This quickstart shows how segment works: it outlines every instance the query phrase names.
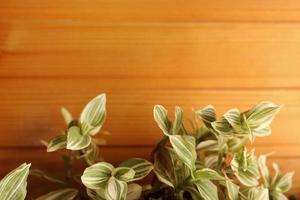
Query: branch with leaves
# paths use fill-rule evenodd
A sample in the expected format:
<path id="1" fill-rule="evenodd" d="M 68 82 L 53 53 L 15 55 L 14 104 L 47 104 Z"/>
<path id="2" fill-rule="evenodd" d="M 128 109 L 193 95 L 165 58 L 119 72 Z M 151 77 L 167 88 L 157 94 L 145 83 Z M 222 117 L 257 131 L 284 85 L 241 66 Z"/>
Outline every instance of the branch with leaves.
<path id="1" fill-rule="evenodd" d="M 78 120 L 74 119 L 69 111 L 63 107 L 62 112 L 67 127 L 64 132 L 49 142 L 42 141 L 47 147 L 47 152 L 55 152 L 63 158 L 67 171 L 65 179 L 60 179 L 47 174 L 43 171 L 35 169 L 29 170 L 30 164 L 23 164 L 4 177 L 0 183 L 0 200 L 24 200 L 26 195 L 27 178 L 29 174 L 43 178 L 61 186 L 62 188 L 36 198 L 38 200 L 65 200 L 80 199 L 103 200 L 214 200 L 222 199 L 229 200 L 283 200 L 288 198 L 284 195 L 292 186 L 293 171 L 282 175 L 277 164 L 273 163 L 274 173 L 271 173 L 266 161 L 267 155 L 256 156 L 254 151 L 246 148 L 252 145 L 256 137 L 264 137 L 271 134 L 270 124 L 281 107 L 271 102 L 263 102 L 242 113 L 237 109 L 231 109 L 218 119 L 214 107 L 210 105 L 200 110 L 194 112 L 193 117 L 190 121 L 193 128 L 188 130 L 183 122 L 183 112 L 180 107 L 176 106 L 174 120 L 170 120 L 167 109 L 160 105 L 156 105 L 153 111 L 155 121 L 164 135 L 152 151 L 150 162 L 141 158 L 131 158 L 115 166 L 105 161 L 100 155 L 98 149 L 100 145 L 105 144 L 104 140 L 95 137 L 101 130 L 106 117 L 106 94 L 101 94 L 90 101 L 83 109 Z M 75 160 L 83 160 L 87 166 L 84 171 L 76 175 L 72 171 Z M 148 176 L 147 180 L 141 183 L 141 180 Z M 75 182 L 78 186 L 72 189 Z M 151 178 L 149 183 L 143 184 Z"/>

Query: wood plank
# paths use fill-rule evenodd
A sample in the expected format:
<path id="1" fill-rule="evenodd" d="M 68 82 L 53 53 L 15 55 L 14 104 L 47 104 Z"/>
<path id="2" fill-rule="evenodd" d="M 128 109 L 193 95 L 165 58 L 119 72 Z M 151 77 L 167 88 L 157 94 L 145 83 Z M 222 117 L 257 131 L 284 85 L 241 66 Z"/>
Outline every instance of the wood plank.
<path id="1" fill-rule="evenodd" d="M 46 170 L 48 173 L 58 177 L 63 177 L 64 173 L 63 163 L 59 157 L 54 153 L 46 153 L 45 150 L 33 148 L 33 149 L 28 148 L 26 149 L 0 149 L 0 163 L 2 163 L 0 170 L 0 177 L 3 177 L 6 173 L 20 164 L 24 162 L 32 162 L 32 169 L 35 168 Z M 115 166 L 122 161 L 130 157 L 137 157 L 148 158 L 152 148 L 147 147 L 119 148 L 102 147 L 100 151 L 105 159 L 109 162 L 113 162 Z M 299 192 L 300 186 L 300 170 L 299 172 L 300 157 L 289 158 L 272 156 L 271 155 L 269 165 L 273 162 L 277 162 L 284 173 L 295 169 L 294 186 L 290 194 L 296 194 L 299 198 L 300 194 Z M 29 194 L 35 197 L 36 195 L 45 193 L 59 186 L 50 184 L 42 180 L 36 178 L 30 177 L 29 180 Z M 74 173 L 81 173 L 85 166 L 81 163 L 78 162 L 74 164 L 78 167 L 74 167 Z M 46 187 L 38 187 L 41 185 Z"/>
<path id="2" fill-rule="evenodd" d="M 300 90 L 296 89 L 290 90 L 218 90 L 192 89 L 169 90 L 161 89 L 145 89 L 141 90 L 135 89 L 117 89 L 113 86 L 104 84 L 96 79 L 65 79 L 54 80 L 50 79 L 6 79 L 0 81 L 0 127 L 3 137 L 0 137 L 0 146 L 39 146 L 39 139 L 50 139 L 59 133 L 65 126 L 60 113 L 60 107 L 65 106 L 74 113 L 74 116 L 78 116 L 84 105 L 93 97 L 102 92 L 107 92 L 107 104 L 108 116 L 103 129 L 112 133 L 107 138 L 108 144 L 115 145 L 152 145 L 156 143 L 162 135 L 160 130 L 154 121 L 152 112 L 154 104 L 161 104 L 170 110 L 170 116 L 173 116 L 173 110 L 175 105 L 181 106 L 186 113 L 186 121 L 190 115 L 192 108 L 199 109 L 209 104 L 213 104 L 216 108 L 219 115 L 231 108 L 234 107 L 244 110 L 249 108 L 260 101 L 269 100 L 279 104 L 285 105 L 280 113 L 272 125 L 273 131 L 273 136 L 260 139 L 256 142 L 264 144 L 269 143 L 276 144 L 291 144 L 300 145 L 300 140 L 298 132 L 300 105 Z"/>
<path id="3" fill-rule="evenodd" d="M 274 21 L 299 21 L 300 17 L 299 9 L 300 7 L 299 1 L 295 0 L 269 0 L 265 1 L 253 0 L 246 0 L 242 1 L 236 0 L 216 1 L 192 0 L 188 1 L 178 0 L 138 0 L 126 1 L 118 0 L 108 1 L 100 0 L 96 1 L 72 0 L 45 1 L 31 0 L 24 1 L 18 0 L 7 0 L 2 2 L 0 9 L 1 19 L 12 20 L 41 20 L 94 20 L 94 19 L 105 22 L 110 21 L 140 21 L 145 22 L 160 21 L 172 22 L 219 21 Z"/>
<path id="4" fill-rule="evenodd" d="M 155 87 L 159 85 L 166 88 L 283 88 L 300 88 L 300 61 L 299 57 L 300 49 L 300 24 L 291 23 L 287 24 L 228 23 L 172 24 L 130 24 L 72 23 L 38 23 L 29 23 L 1 24 L 5 28 L 0 29 L 0 78 L 9 78 L 23 77 L 32 78 L 97 78 L 130 81 L 131 85 L 121 83 L 120 85 L 131 87 Z M 145 84 L 140 85 L 135 79 L 147 79 Z"/>

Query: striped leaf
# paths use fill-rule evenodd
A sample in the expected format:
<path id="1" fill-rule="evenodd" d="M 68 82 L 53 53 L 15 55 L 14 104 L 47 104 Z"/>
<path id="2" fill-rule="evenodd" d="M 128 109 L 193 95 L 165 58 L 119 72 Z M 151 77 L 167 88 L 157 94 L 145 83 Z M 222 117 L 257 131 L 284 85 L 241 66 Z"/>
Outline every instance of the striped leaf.
<path id="1" fill-rule="evenodd" d="M 134 177 L 132 181 L 134 181 L 142 179 L 145 177 L 152 171 L 153 167 L 152 163 L 144 159 L 138 158 L 132 158 L 125 161 L 120 164 L 121 167 L 128 167 L 134 170 L 135 172 L 135 173 Z"/>
<path id="2" fill-rule="evenodd" d="M 127 193 L 127 184 L 123 181 L 117 180 L 115 177 L 111 177 L 108 181 L 108 183 L 106 187 L 106 196 L 107 200 L 125 200 Z"/>
<path id="3" fill-rule="evenodd" d="M 269 197 L 269 193 L 268 189 L 259 187 L 260 188 L 252 187 L 250 188 L 246 188 L 242 191 L 240 192 L 242 193 L 241 197 L 243 197 L 240 199 L 245 200 L 267 200 L 271 199 Z M 275 199 L 277 199 L 276 197 Z"/>
<path id="4" fill-rule="evenodd" d="M 163 132 L 167 136 L 171 134 L 170 131 L 172 125 L 168 118 L 167 113 L 168 113 L 166 109 L 163 106 L 159 105 L 155 105 L 154 108 L 153 112 L 154 116 L 154 119 L 157 123 L 159 127 Z"/>
<path id="5" fill-rule="evenodd" d="M 35 200 L 74 200 L 78 193 L 78 190 L 70 188 L 65 188 L 67 189 L 62 189 L 54 191 L 39 197 Z"/>
<path id="6" fill-rule="evenodd" d="M 204 141 L 199 143 L 196 148 L 198 150 L 213 151 L 218 151 L 219 149 L 218 141 L 216 140 L 206 140 Z"/>
<path id="7" fill-rule="evenodd" d="M 271 102 L 261 102 L 248 111 L 247 110 L 244 114 L 246 119 L 246 122 L 249 127 L 255 136 L 263 136 L 268 135 L 272 132 L 269 126 L 272 121 L 277 113 L 278 113 L 281 107 Z"/>
<path id="8" fill-rule="evenodd" d="M 239 186 L 235 185 L 231 180 L 226 177 L 225 184 L 226 184 L 227 192 L 227 193 L 229 200 L 239 200 Z"/>
<path id="9" fill-rule="evenodd" d="M 267 156 L 265 155 L 260 155 L 258 158 L 258 166 L 260 170 L 264 183 L 264 184 L 267 188 L 269 186 L 270 178 L 270 173 L 266 163 L 266 160 Z"/>
<path id="10" fill-rule="evenodd" d="M 294 174 L 294 172 L 291 172 L 287 173 L 281 177 L 280 177 L 276 183 L 276 184 L 275 188 L 281 192 L 284 193 L 290 190 L 292 186 L 292 178 Z"/>
<path id="11" fill-rule="evenodd" d="M 195 139 L 193 136 L 183 135 L 170 135 L 169 138 L 171 144 L 175 152 L 178 156 L 180 160 L 186 164 L 192 171 L 195 169 L 195 164 L 197 156 L 195 148 Z"/>
<path id="12" fill-rule="evenodd" d="M 189 193 L 193 200 L 197 200 L 202 199 L 202 198 L 198 190 L 194 187 L 192 186 L 188 185 L 183 187 L 184 191 L 189 192 Z"/>
<path id="13" fill-rule="evenodd" d="M 133 183 L 131 184 L 129 184 L 128 187 L 126 198 L 126 200 L 138 200 L 140 197 L 142 193 L 142 186 L 138 185 L 140 184 Z"/>
<path id="14" fill-rule="evenodd" d="M 17 168 L 12 171 L 3 178 L 0 182 L 0 199 L 3 200 L 24 200 L 26 196 L 27 190 L 26 191 L 27 183 L 27 178 L 29 173 L 29 169 L 31 164 L 28 164 L 24 163 Z"/>
<path id="15" fill-rule="evenodd" d="M 218 200 L 218 194 L 216 185 L 213 184 L 210 180 L 206 179 L 201 179 L 203 180 L 199 180 L 193 181 L 193 182 L 197 188 L 201 196 L 204 200 Z"/>
<path id="16" fill-rule="evenodd" d="M 231 126 L 228 122 L 224 117 L 221 117 L 221 118 L 211 123 L 212 128 L 218 133 L 224 135 L 231 135 L 233 134 L 233 130 Z"/>
<path id="17" fill-rule="evenodd" d="M 113 176 L 117 179 L 121 181 L 127 182 L 132 181 L 135 175 L 135 171 L 132 169 L 128 167 L 118 167 L 113 170 L 112 175 Z"/>
<path id="18" fill-rule="evenodd" d="M 215 121 L 216 121 L 216 117 L 215 108 L 211 105 L 207 105 L 209 106 L 204 107 L 202 110 L 196 111 L 196 113 L 202 120 L 206 127 L 211 128 L 212 128 L 211 123 Z"/>
<path id="19" fill-rule="evenodd" d="M 183 112 L 181 108 L 177 106 L 175 108 L 175 118 L 173 126 L 173 134 L 179 134 L 181 130 L 182 126 Z"/>
<path id="20" fill-rule="evenodd" d="M 73 118 L 70 112 L 64 107 L 61 108 L 61 113 L 64 119 L 67 126 L 73 121 Z"/>
<path id="21" fill-rule="evenodd" d="M 105 120 L 106 116 L 106 95 L 104 94 L 100 94 L 102 95 L 99 95 L 93 99 L 86 105 L 81 114 L 80 117 L 79 121 L 81 125 L 81 130 L 83 135 L 94 135 L 99 132 Z"/>
<path id="22" fill-rule="evenodd" d="M 69 128 L 67 134 L 67 149 L 72 150 L 80 150 L 85 148 L 89 146 L 91 142 L 91 137 L 88 135 L 82 135 L 79 127 L 75 126 L 73 126 Z"/>
<path id="23" fill-rule="evenodd" d="M 211 169 L 207 168 L 202 168 L 204 169 L 200 169 L 193 172 L 193 180 L 195 181 L 204 179 L 213 180 L 222 181 L 226 179 L 215 171 Z"/>
<path id="24" fill-rule="evenodd" d="M 112 172 L 114 169 L 114 168 L 111 164 L 104 162 L 99 162 L 85 169 L 85 170 L 82 176 L 81 177 L 82 182 L 87 188 L 96 190 L 99 189 L 104 188 L 112 174 Z"/>
<path id="25" fill-rule="evenodd" d="M 235 175 L 240 182 L 244 185 L 250 187 L 259 185 L 258 184 L 258 180 L 260 176 L 257 165 L 256 161 L 256 157 L 254 155 L 254 150 L 249 153 L 247 153 L 246 149 L 240 153 L 236 153 L 233 158 L 231 162 L 231 167 Z"/>
<path id="26" fill-rule="evenodd" d="M 64 133 L 64 135 L 61 135 L 56 137 L 50 141 L 47 147 L 47 152 L 53 152 L 66 147 L 67 141 L 67 137 Z"/>
<path id="27" fill-rule="evenodd" d="M 164 147 L 161 147 L 155 152 L 154 157 L 154 172 L 159 181 L 173 188 L 175 188 L 177 184 L 176 179 L 176 173 L 172 157 L 171 156 L 171 150 Z"/>

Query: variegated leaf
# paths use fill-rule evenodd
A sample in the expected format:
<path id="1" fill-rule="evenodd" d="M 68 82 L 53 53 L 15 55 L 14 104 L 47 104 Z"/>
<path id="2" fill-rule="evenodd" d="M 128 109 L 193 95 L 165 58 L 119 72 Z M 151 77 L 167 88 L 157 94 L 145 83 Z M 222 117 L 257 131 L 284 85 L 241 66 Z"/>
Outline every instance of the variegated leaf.
<path id="1" fill-rule="evenodd" d="M 167 113 L 168 113 L 166 109 L 163 106 L 159 105 L 155 105 L 154 108 L 153 112 L 154 116 L 154 119 L 157 123 L 159 127 L 163 132 L 167 136 L 171 134 L 170 131 L 172 125 L 168 118 Z"/>
<path id="2" fill-rule="evenodd" d="M 53 152 L 58 150 L 62 148 L 65 148 L 67 143 L 67 137 L 65 134 L 63 135 L 58 136 L 51 140 L 47 146 L 47 152 Z"/>
<path id="3" fill-rule="evenodd" d="M 175 108 L 175 119 L 173 125 L 173 134 L 179 134 L 182 127 L 183 112 L 181 108 L 177 106 Z"/>
<path id="4" fill-rule="evenodd" d="M 216 185 L 214 185 L 211 181 L 206 179 L 201 179 L 203 180 L 198 180 L 193 182 L 197 188 L 201 196 L 204 200 L 218 200 L 218 194 Z"/>
<path id="5" fill-rule="evenodd" d="M 227 193 L 229 200 L 239 200 L 239 186 L 235 185 L 231 180 L 226 177 L 225 184 L 226 184 L 227 192 Z"/>
<path id="6" fill-rule="evenodd" d="M 276 183 L 276 186 L 275 186 L 277 190 L 282 191 L 280 192 L 284 193 L 290 190 L 292 186 L 292 178 L 294 174 L 294 172 L 291 172 L 287 173 L 281 177 L 280 177 Z"/>
<path id="7" fill-rule="evenodd" d="M 142 193 L 142 186 L 139 186 L 141 185 L 134 183 L 132 183 L 128 185 L 127 195 L 126 196 L 126 200 L 138 200 L 140 197 Z"/>
<path id="8" fill-rule="evenodd" d="M 106 116 L 106 95 L 104 94 L 100 94 L 102 95 L 99 95 L 93 99 L 86 105 L 81 114 L 80 117 L 79 121 L 81 125 L 81 130 L 83 135 L 94 135 L 99 132 L 105 120 Z"/>
<path id="9" fill-rule="evenodd" d="M 267 156 L 265 155 L 260 155 L 258 158 L 258 165 L 264 182 L 264 184 L 267 188 L 269 186 L 270 178 L 270 173 L 266 163 L 266 160 Z"/>
<path id="10" fill-rule="evenodd" d="M 128 167 L 118 167 L 114 169 L 113 168 L 112 176 L 113 176 L 117 179 L 121 181 L 127 182 L 132 181 L 135 175 L 135 171 L 132 169 Z"/>
<path id="11" fill-rule="evenodd" d="M 61 113 L 64 119 L 67 126 L 73 121 L 73 118 L 70 112 L 64 107 L 61 108 Z"/>
<path id="12" fill-rule="evenodd" d="M 134 181 L 142 179 L 145 177 L 152 171 L 153 167 L 152 163 L 144 159 L 138 158 L 132 158 L 122 162 L 120 165 L 120 166 L 124 167 L 128 167 L 134 170 L 135 172 L 135 173 L 134 177 L 132 181 Z"/>
<path id="13" fill-rule="evenodd" d="M 196 111 L 196 114 L 202 119 L 204 124 L 205 124 L 206 127 L 211 128 L 212 128 L 211 123 L 215 121 L 216 121 L 216 117 L 215 108 L 211 105 L 209 105 L 205 107 L 202 110 Z"/>
<path id="14" fill-rule="evenodd" d="M 258 185 L 258 180 L 260 176 L 257 165 L 256 161 L 256 157 L 254 155 L 254 150 L 249 153 L 247 153 L 246 149 L 240 153 L 236 153 L 233 158 L 231 162 L 231 167 L 235 175 L 242 184 L 249 187 L 256 186 Z"/>
<path id="15" fill-rule="evenodd" d="M 225 179 L 224 177 L 219 174 L 215 171 L 211 169 L 207 168 L 202 168 L 204 169 L 199 169 L 193 172 L 193 180 L 195 181 L 205 179 L 212 180 L 216 180 L 221 181 Z"/>
<path id="16" fill-rule="evenodd" d="M 35 200 L 74 200 L 78 193 L 78 190 L 70 188 L 65 188 L 67 189 L 62 189 L 54 191 L 39 197 Z"/>
<path id="17" fill-rule="evenodd" d="M 190 192 L 189 193 L 191 196 L 193 200 L 197 200 L 202 199 L 202 197 L 198 190 L 193 186 L 187 185 L 189 186 L 184 186 L 183 190 L 184 188 L 184 191 Z"/>
<path id="18" fill-rule="evenodd" d="M 69 128 L 67 134 L 67 149 L 72 150 L 80 150 L 85 148 L 89 146 L 91 142 L 91 138 L 89 135 L 85 135 L 81 134 L 81 132 L 80 128 L 76 126 L 73 126 Z"/>
<path id="19" fill-rule="evenodd" d="M 277 113 L 278 113 L 281 107 L 271 102 L 261 102 L 248 111 L 247 110 L 244 114 L 246 119 L 246 123 L 249 127 L 255 136 L 265 136 L 270 134 L 271 130 L 269 126 L 272 121 Z"/>
<path id="20" fill-rule="evenodd" d="M 195 139 L 193 136 L 183 135 L 170 135 L 169 138 L 171 144 L 174 150 L 178 156 L 180 160 L 186 164 L 192 171 L 195 169 L 195 164 L 197 156 L 195 148 Z"/>
<path id="21" fill-rule="evenodd" d="M 196 149 L 198 150 L 213 151 L 217 151 L 219 150 L 218 141 L 216 140 L 206 140 L 201 142 L 197 145 Z"/>
<path id="22" fill-rule="evenodd" d="M 224 117 L 221 117 L 221 118 L 211 123 L 211 125 L 213 129 L 214 130 L 218 133 L 220 134 L 227 135 L 232 135 L 234 133 L 232 128 L 230 124 L 228 122 Z"/>
<path id="23" fill-rule="evenodd" d="M 24 163 L 17 168 L 12 171 L 3 178 L 0 182 L 0 195 L 1 199 L 6 200 L 24 200 L 26 196 L 27 190 L 26 191 L 27 183 L 27 178 L 29 173 L 29 169 L 31 164 L 28 164 Z"/>
<path id="24" fill-rule="evenodd" d="M 114 177 L 111 177 L 108 181 L 106 189 L 106 196 L 107 200 L 125 200 L 127 193 L 127 184 L 123 181 L 118 180 Z"/>
<path id="25" fill-rule="evenodd" d="M 99 189 L 104 188 L 112 174 L 112 172 L 114 168 L 111 164 L 104 162 L 99 162 L 85 169 L 85 170 L 81 178 L 82 182 L 87 188 L 96 190 Z"/>

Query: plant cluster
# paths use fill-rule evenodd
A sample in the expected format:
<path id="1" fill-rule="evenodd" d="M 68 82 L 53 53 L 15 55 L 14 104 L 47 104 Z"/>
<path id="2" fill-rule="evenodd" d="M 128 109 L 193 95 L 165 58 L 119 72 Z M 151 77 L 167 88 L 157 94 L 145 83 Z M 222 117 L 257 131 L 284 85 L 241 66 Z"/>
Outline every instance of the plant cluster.
<path id="1" fill-rule="evenodd" d="M 64 160 L 68 171 L 64 179 L 55 178 L 39 170 L 29 170 L 30 164 L 23 164 L 4 177 L 0 183 L 0 200 L 23 200 L 26 196 L 27 175 L 32 174 L 62 185 L 62 189 L 53 191 L 35 199 L 40 200 L 63 200 L 80 199 L 103 200 L 161 200 L 165 199 L 176 200 L 214 200 L 220 199 L 237 200 L 283 200 L 288 198 L 284 195 L 291 187 L 293 172 L 282 174 L 277 164 L 273 164 L 274 169 L 271 173 L 266 163 L 268 155 L 261 155 L 257 157 L 252 150 L 246 148 L 251 146 L 256 137 L 263 137 L 271 134 L 270 124 L 281 107 L 271 102 L 263 102 L 242 113 L 237 109 L 231 109 L 218 119 L 214 107 L 210 105 L 200 110 L 196 111 L 190 120 L 192 129 L 183 124 L 183 110 L 179 107 L 175 107 L 175 118 L 171 120 L 166 109 L 159 104 L 154 107 L 154 119 L 164 135 L 152 151 L 150 161 L 140 158 L 131 158 L 115 166 L 103 160 L 99 153 L 98 147 L 104 143 L 103 139 L 96 138 L 95 135 L 100 132 L 106 117 L 106 99 L 105 94 L 101 94 L 90 101 L 84 108 L 78 120 L 74 119 L 68 110 L 63 108 L 62 113 L 67 126 L 66 130 L 48 143 L 42 142 L 47 145 L 47 152 L 57 152 Z M 72 166 L 75 159 L 83 160 L 88 166 L 83 173 L 77 175 L 72 173 Z M 141 182 L 146 176 L 149 183 Z M 72 187 L 71 182 L 78 184 Z"/>

